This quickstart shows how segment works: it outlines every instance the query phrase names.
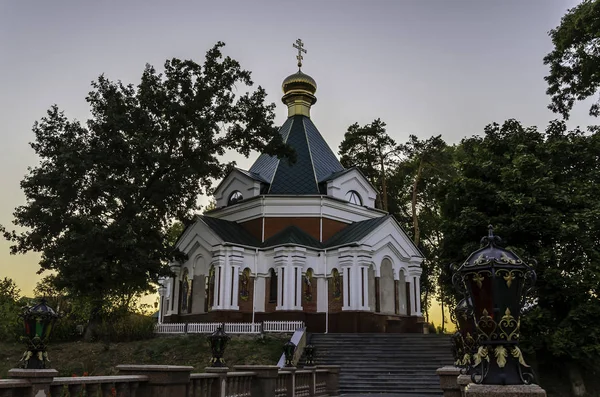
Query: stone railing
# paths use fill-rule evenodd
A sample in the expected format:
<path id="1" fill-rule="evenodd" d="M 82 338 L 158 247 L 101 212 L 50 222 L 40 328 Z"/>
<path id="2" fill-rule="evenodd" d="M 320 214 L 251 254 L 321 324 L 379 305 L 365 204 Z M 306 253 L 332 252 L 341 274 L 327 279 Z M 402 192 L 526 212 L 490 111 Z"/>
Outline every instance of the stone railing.
<path id="1" fill-rule="evenodd" d="M 117 367 L 121 375 L 113 376 L 57 377 L 57 370 L 34 370 L 14 369 L 9 371 L 9 379 L 0 379 L 0 397 L 190 397 L 314 397 L 339 396 L 339 366 L 327 366 L 298 369 L 293 367 L 280 369 L 276 366 L 236 366 L 233 371 L 226 368 L 207 368 L 207 373 L 191 373 L 193 367 L 160 365 L 121 365 Z"/>

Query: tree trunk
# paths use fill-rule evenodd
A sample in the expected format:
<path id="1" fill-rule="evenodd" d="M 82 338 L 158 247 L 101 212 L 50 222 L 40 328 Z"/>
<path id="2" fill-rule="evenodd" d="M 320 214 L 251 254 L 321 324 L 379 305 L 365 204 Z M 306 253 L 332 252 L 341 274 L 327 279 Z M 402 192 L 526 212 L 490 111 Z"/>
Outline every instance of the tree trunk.
<path id="1" fill-rule="evenodd" d="M 586 395 L 586 389 L 584 381 L 582 376 L 581 371 L 578 365 L 574 363 L 570 363 L 568 366 L 569 376 L 571 383 L 571 387 L 573 396 L 577 397 L 581 397 Z"/>
<path id="2" fill-rule="evenodd" d="M 417 207 L 417 195 L 418 191 L 417 189 L 419 180 L 420 180 L 423 165 L 423 161 L 421 158 L 419 165 L 414 181 L 412 189 L 412 201 L 411 205 L 412 209 L 412 214 L 414 231 L 414 235 L 413 240 L 416 246 L 418 247 L 420 240 L 420 232 L 416 205 Z"/>
<path id="3" fill-rule="evenodd" d="M 92 308 L 89 321 L 84 333 L 84 342 L 90 342 L 97 341 L 98 336 L 100 328 L 102 324 L 102 314 L 101 316 L 102 308 L 102 301 L 95 301 L 92 306 Z"/>
<path id="4" fill-rule="evenodd" d="M 429 323 L 429 312 L 428 299 L 429 291 L 427 290 L 425 291 L 424 304 L 425 302 L 424 306 L 425 322 L 428 323 Z"/>
<path id="5" fill-rule="evenodd" d="M 441 328 L 443 334 L 445 331 L 445 314 L 444 299 L 444 295 L 443 290 L 444 289 L 440 288 L 440 292 L 441 310 L 442 315 L 441 324 Z"/>
<path id="6" fill-rule="evenodd" d="M 380 149 L 379 153 L 380 157 L 380 168 L 382 187 L 382 195 L 383 210 L 388 211 L 388 205 L 387 188 L 387 184 L 385 172 L 384 159 Z"/>

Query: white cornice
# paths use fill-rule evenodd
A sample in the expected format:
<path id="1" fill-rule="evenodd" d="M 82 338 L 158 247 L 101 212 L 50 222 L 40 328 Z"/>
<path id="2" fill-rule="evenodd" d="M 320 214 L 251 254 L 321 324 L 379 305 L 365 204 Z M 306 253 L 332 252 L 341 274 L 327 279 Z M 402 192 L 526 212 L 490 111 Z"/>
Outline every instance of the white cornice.
<path id="1" fill-rule="evenodd" d="M 217 218 L 238 222 L 243 222 L 262 217 L 318 217 L 322 216 L 326 218 L 347 223 L 351 223 L 383 216 L 387 213 L 379 210 L 356 205 L 324 195 L 304 195 L 300 196 L 282 195 L 261 195 L 234 205 L 211 211 L 205 215 Z"/>

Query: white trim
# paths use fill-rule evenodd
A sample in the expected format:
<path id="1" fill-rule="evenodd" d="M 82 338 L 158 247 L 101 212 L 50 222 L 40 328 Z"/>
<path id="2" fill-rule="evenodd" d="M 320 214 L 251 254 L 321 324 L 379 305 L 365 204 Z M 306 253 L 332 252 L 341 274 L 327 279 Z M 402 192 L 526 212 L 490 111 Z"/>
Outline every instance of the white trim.
<path id="1" fill-rule="evenodd" d="M 352 205 L 347 202 L 324 195 L 292 195 L 286 196 L 262 195 L 260 200 L 254 199 L 247 201 L 243 201 L 235 205 L 212 211 L 207 215 L 213 217 L 238 222 L 244 222 L 262 217 L 322 217 L 346 223 L 356 222 L 386 216 L 385 212 L 375 209 L 356 205 Z"/>
<path id="2" fill-rule="evenodd" d="M 304 134 L 306 141 L 308 149 L 310 159 L 311 163 L 311 166 L 317 190 L 318 192 L 319 187 L 319 183 L 317 178 L 316 173 L 314 166 L 314 162 L 312 156 L 310 145 L 306 131 L 307 130 L 305 120 L 307 119 L 303 118 L 302 121 L 304 130 Z"/>

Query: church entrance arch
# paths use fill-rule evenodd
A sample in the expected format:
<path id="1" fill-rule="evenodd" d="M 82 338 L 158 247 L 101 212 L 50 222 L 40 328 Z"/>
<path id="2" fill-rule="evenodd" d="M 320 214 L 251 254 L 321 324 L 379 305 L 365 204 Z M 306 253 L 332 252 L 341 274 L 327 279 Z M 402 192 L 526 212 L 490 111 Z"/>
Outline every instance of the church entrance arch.
<path id="1" fill-rule="evenodd" d="M 393 267 L 390 259 L 384 258 L 381 264 L 380 271 L 379 289 L 381 313 L 391 314 L 395 314 L 396 302 L 395 285 L 394 280 Z"/>

